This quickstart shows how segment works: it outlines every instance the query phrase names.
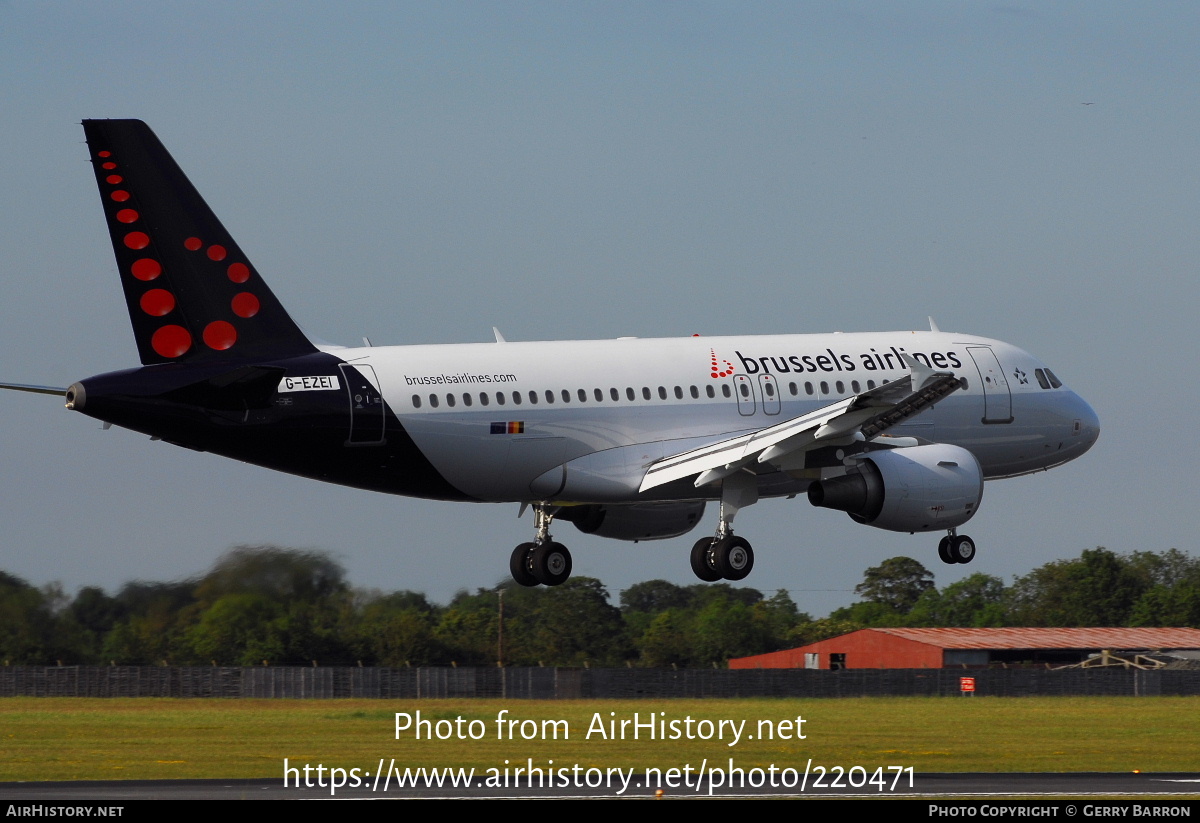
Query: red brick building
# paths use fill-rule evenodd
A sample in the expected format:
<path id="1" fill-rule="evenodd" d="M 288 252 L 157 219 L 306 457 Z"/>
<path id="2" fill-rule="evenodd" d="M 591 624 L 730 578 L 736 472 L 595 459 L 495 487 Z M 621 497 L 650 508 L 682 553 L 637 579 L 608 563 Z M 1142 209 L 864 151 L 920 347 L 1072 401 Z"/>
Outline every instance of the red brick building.
<path id="1" fill-rule="evenodd" d="M 866 668 L 895 668 L 899 669 L 1031 664 L 1067 665 L 1080 662 L 1100 652 L 1167 651 L 1200 654 L 1200 629 L 1180 628 L 873 628 L 861 630 L 793 649 L 729 660 L 730 669 L 765 668 L 811 668 L 815 669 Z"/>

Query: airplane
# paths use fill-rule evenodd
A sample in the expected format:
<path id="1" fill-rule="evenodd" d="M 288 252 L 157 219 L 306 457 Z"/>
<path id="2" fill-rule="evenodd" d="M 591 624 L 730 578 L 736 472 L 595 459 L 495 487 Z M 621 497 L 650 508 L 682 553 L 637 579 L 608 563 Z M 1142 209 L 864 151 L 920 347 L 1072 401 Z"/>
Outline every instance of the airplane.
<path id="1" fill-rule="evenodd" d="M 898 532 L 945 532 L 936 548 L 944 563 L 969 563 L 977 553 L 973 539 L 957 532 L 979 509 L 985 481 L 1046 470 L 1083 455 L 1099 438 L 1095 411 L 1036 357 L 1000 340 L 940 331 L 931 318 L 927 331 L 508 343 L 495 328 L 495 343 L 343 347 L 315 343 L 303 333 L 149 127 L 139 120 L 82 121 L 142 366 L 87 378 L 66 388 L 6 383 L 1 388 L 64 395 L 67 409 L 171 443 L 306 477 L 380 492 L 440 500 L 513 503 L 534 510 L 534 538 L 511 551 L 511 577 L 521 586 L 560 585 L 571 575 L 572 554 L 550 534 L 553 520 L 569 521 L 584 533 L 630 541 L 675 538 L 695 529 L 709 502 L 719 506 L 718 526 L 690 549 L 690 568 L 701 581 L 743 580 L 755 565 L 752 545 L 731 529 L 737 512 L 763 498 L 807 496 L 812 506 L 844 511 L 857 523 Z"/>

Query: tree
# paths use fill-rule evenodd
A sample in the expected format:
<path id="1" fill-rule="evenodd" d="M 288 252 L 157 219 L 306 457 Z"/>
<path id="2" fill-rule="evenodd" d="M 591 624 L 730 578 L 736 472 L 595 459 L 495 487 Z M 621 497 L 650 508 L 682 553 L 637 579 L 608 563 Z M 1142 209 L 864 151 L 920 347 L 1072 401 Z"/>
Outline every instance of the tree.
<path id="1" fill-rule="evenodd" d="M 863 582 L 854 591 L 868 601 L 885 605 L 898 614 L 907 614 L 916 604 L 922 594 L 934 586 L 933 574 L 915 559 L 903 556 L 888 559 L 878 566 L 866 569 Z"/>
<path id="2" fill-rule="evenodd" d="M 981 573 L 977 573 L 947 586 L 941 593 L 934 589 L 927 590 L 909 614 L 907 625 L 946 627 L 990 627 L 1006 625 L 1006 588 L 1000 578 Z"/>
<path id="3" fill-rule="evenodd" d="M 196 608 L 192 595 L 196 581 L 185 581 L 173 583 L 156 583 L 141 581 L 131 581 L 123 586 L 115 598 L 123 616 L 104 638 L 101 655 L 104 661 L 128 665 L 156 665 L 165 660 L 175 661 L 177 650 L 190 655 L 183 638 L 187 626 L 195 617 Z"/>
<path id="4" fill-rule="evenodd" d="M 284 663 L 286 644 L 279 622 L 284 613 L 283 605 L 261 594 L 243 592 L 224 595 L 203 612 L 198 622 L 188 633 L 189 644 L 195 656 L 194 662 L 213 661 L 222 665 L 257 665 L 264 660 L 275 664 Z"/>
<path id="5" fill-rule="evenodd" d="M 1083 551 L 1079 559 L 1051 562 L 1018 579 L 1011 589 L 1011 617 L 1021 625 L 1038 626 L 1071 626 L 1088 627 L 1129 625 L 1134 606 L 1149 586 L 1145 574 L 1132 566 L 1128 560 L 1103 547 Z"/>
<path id="6" fill-rule="evenodd" d="M 687 609 L 691 604 L 693 593 L 689 588 L 682 587 L 664 580 L 656 579 L 635 584 L 620 593 L 620 607 L 623 614 L 638 613 L 657 614 L 668 609 Z"/>
<path id="7" fill-rule="evenodd" d="M 526 652 L 547 665 L 582 665 L 586 663 L 603 666 L 619 665 L 634 655 L 627 639 L 620 611 L 608 602 L 608 593 L 600 580 L 586 577 L 575 577 L 558 586 L 542 589 L 525 628 Z"/>
<path id="8" fill-rule="evenodd" d="M 655 614 L 645 631 L 637 638 L 636 644 L 639 651 L 642 664 L 650 667 L 687 666 L 694 663 L 692 645 L 692 615 L 681 609 L 668 609 Z"/>
<path id="9" fill-rule="evenodd" d="M 203 602 L 212 602 L 225 594 L 255 592 L 276 600 L 299 600 L 315 601 L 347 590 L 344 569 L 326 553 L 266 546 L 238 546 L 223 555 L 196 587 L 196 598 Z"/>
<path id="10" fill-rule="evenodd" d="M 0 663 L 53 665 L 68 651 L 60 635 L 60 626 L 54 608 L 55 590 L 37 588 L 14 576 L 0 572 Z"/>

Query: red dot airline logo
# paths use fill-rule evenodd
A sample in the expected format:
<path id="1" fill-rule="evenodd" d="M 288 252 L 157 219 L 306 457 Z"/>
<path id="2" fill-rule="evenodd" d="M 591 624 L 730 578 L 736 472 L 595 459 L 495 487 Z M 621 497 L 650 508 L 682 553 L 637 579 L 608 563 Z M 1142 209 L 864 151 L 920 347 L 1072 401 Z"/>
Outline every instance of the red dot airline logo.
<path id="1" fill-rule="evenodd" d="M 723 359 L 719 360 L 714 349 L 710 349 L 711 361 L 711 377 L 715 379 L 725 377 L 734 373 L 734 365 L 729 361 Z M 722 369 L 720 364 L 724 364 Z"/>
<path id="2" fill-rule="evenodd" d="M 118 237 L 127 249 L 144 254 L 129 265 L 129 272 L 136 280 L 148 284 L 159 281 L 139 295 L 138 306 L 146 316 L 167 320 L 150 334 L 150 344 L 155 353 L 166 359 L 179 358 L 194 348 L 193 333 L 184 325 L 170 320 L 183 321 L 175 312 L 178 305 L 176 295 L 165 286 L 164 268 L 155 251 L 155 239 L 145 231 L 141 213 L 133 205 L 137 200 L 130 194 L 128 183 L 112 151 L 105 149 L 95 153 L 102 168 L 111 173 L 103 177 L 104 183 L 113 188 L 108 192 L 111 200 L 124 206 L 112 213 L 114 236 Z M 204 344 L 214 351 L 222 351 L 232 348 L 238 340 L 238 332 L 234 324 L 221 318 L 206 323 L 200 331 Z M 261 307 L 260 299 L 249 291 L 239 291 L 230 300 L 230 309 L 237 318 L 248 319 L 258 314 Z M 199 237 L 189 236 L 183 242 L 184 249 L 193 252 L 203 249 L 206 257 L 214 263 L 221 263 L 230 255 L 225 246 L 218 244 L 205 245 Z M 240 286 L 250 279 L 251 271 L 245 263 L 236 261 L 228 264 L 226 273 L 230 281 Z"/>

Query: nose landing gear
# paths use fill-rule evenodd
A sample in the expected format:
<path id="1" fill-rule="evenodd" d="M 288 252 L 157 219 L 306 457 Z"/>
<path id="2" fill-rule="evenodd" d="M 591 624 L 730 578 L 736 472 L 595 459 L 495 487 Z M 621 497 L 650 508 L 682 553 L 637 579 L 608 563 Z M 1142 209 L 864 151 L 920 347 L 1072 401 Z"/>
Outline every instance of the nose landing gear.
<path id="1" fill-rule="evenodd" d="M 969 564 L 976 554 L 976 547 L 974 541 L 966 535 L 957 535 L 955 529 L 950 529 L 949 534 L 941 539 L 938 546 L 938 553 L 941 560 L 948 564 Z"/>

